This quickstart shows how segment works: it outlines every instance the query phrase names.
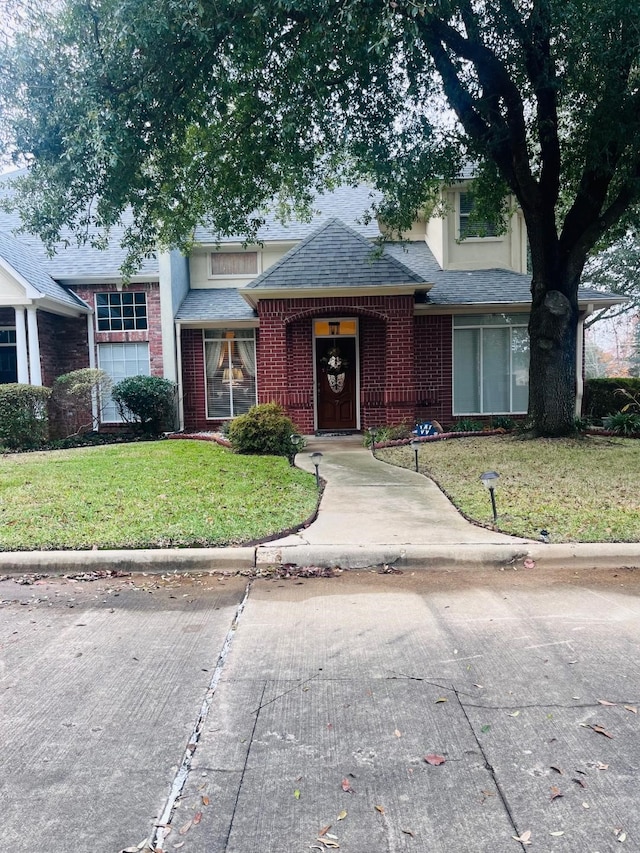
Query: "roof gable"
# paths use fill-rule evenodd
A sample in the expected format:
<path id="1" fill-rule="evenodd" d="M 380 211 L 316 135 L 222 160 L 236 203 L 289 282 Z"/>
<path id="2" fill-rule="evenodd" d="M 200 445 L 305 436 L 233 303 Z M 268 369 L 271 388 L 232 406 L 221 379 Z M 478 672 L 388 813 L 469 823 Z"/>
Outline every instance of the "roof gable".
<path id="1" fill-rule="evenodd" d="M 350 288 L 392 285 L 425 284 L 425 279 L 398 260 L 385 253 L 375 253 L 375 247 L 370 242 L 336 218 L 331 218 L 247 286 L 246 290 L 298 289 L 303 290 L 331 288 Z"/>

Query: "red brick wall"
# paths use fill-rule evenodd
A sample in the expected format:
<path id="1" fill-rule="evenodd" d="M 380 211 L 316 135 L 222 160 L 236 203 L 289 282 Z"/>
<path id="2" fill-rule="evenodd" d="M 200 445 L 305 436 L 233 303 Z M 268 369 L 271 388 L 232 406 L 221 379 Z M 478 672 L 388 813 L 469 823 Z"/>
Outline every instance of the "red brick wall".
<path id="1" fill-rule="evenodd" d="M 416 379 L 416 412 L 417 420 L 437 420 L 444 427 L 452 421 L 452 317 L 447 315 L 424 315 L 415 318 L 415 338 L 414 359 Z"/>
<path id="2" fill-rule="evenodd" d="M 181 334 L 182 374 L 183 385 L 184 427 L 186 431 L 210 430 L 214 428 L 213 422 L 206 419 L 206 401 L 203 334 L 201 329 L 182 329 Z"/>
<path id="3" fill-rule="evenodd" d="M 64 317 L 47 312 L 38 310 L 37 315 L 41 367 L 43 385 L 51 387 L 57 376 L 89 366 L 87 318 L 84 316 L 73 318 Z"/>
<path id="4" fill-rule="evenodd" d="M 148 329 L 139 331 L 101 332 L 96 330 L 95 335 L 96 345 L 102 343 L 149 342 L 150 372 L 152 376 L 163 377 L 163 367 L 159 285 L 154 282 L 128 285 L 127 290 L 131 292 L 147 292 L 147 307 Z M 115 284 L 99 285 L 86 285 L 74 288 L 75 293 L 89 304 L 95 310 L 95 293 L 115 292 L 117 288 Z"/>

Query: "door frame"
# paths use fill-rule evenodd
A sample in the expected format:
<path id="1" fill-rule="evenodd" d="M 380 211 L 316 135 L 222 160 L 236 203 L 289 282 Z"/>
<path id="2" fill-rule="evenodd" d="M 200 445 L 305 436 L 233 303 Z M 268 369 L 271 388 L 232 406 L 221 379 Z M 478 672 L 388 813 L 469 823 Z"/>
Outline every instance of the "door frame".
<path id="1" fill-rule="evenodd" d="M 312 318 L 312 349 L 313 371 L 313 397 L 314 419 L 314 431 L 318 431 L 318 372 L 316 338 L 325 339 L 335 337 L 330 334 L 326 335 L 316 335 L 316 321 L 330 323 L 341 323 L 346 322 L 355 323 L 355 334 L 336 335 L 336 339 L 347 338 L 355 340 L 355 419 L 356 425 L 354 431 L 360 431 L 361 427 L 360 392 L 360 333 L 359 318 L 352 316 L 324 316 Z"/>

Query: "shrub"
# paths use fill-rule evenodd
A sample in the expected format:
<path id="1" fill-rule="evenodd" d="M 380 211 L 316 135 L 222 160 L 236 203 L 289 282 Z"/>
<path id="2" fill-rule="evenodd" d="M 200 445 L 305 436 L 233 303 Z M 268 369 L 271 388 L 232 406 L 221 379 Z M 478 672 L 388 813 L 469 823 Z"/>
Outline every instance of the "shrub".
<path id="1" fill-rule="evenodd" d="M 63 438 L 97 430 L 100 422 L 100 408 L 111 392 L 112 381 L 105 371 L 94 368 L 84 368 L 60 376 L 54 381 L 49 406 L 52 424 L 58 436 Z M 93 413 L 93 403 L 94 397 L 98 407 L 97 417 Z"/>
<path id="2" fill-rule="evenodd" d="M 483 430 L 484 426 L 482 422 L 468 418 L 462 418 L 450 426 L 449 431 L 452 432 L 479 432 Z"/>
<path id="3" fill-rule="evenodd" d="M 514 419 L 508 416 L 496 416 L 491 419 L 491 429 L 501 429 L 507 431 L 512 431 L 516 429 L 517 423 Z"/>
<path id="4" fill-rule="evenodd" d="M 33 386 L 17 383 L 0 385 L 0 443 L 10 449 L 32 449 L 40 447 L 46 442 L 48 435 L 47 401 L 51 393 L 50 389 L 39 386 Z"/>
<path id="5" fill-rule="evenodd" d="M 617 412 L 603 418 L 603 423 L 606 428 L 617 434 L 627 436 L 640 434 L 640 414 L 628 411 L 626 412 Z"/>
<path id="6" fill-rule="evenodd" d="M 122 379 L 113 387 L 112 396 L 124 421 L 133 425 L 135 429 L 143 434 L 156 436 L 172 426 L 175 418 L 175 385 L 171 381 L 157 377 L 139 375 Z"/>
<path id="7" fill-rule="evenodd" d="M 242 454 L 271 455 L 285 456 L 291 459 L 296 451 L 291 441 L 291 435 L 297 433 L 297 429 L 281 407 L 277 403 L 258 404 L 250 408 L 248 412 L 233 419 L 229 425 L 228 435 L 233 451 Z"/>
<path id="8" fill-rule="evenodd" d="M 625 404 L 624 397 L 617 393 L 621 389 L 637 395 L 640 391 L 640 378 L 632 377 L 619 377 L 617 378 L 603 378 L 589 379 L 585 384 L 585 396 L 584 411 L 587 416 L 595 421 L 602 419 L 613 413 L 621 411 Z"/>

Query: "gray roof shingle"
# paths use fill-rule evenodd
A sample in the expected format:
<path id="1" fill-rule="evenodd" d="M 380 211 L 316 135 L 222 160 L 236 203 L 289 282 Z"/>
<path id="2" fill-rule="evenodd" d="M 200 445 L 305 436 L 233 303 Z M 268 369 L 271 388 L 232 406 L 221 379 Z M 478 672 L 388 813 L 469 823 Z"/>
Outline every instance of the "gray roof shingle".
<path id="1" fill-rule="evenodd" d="M 372 243 L 336 218 L 331 218 L 247 286 L 247 290 L 283 288 L 290 289 L 319 289 L 331 287 L 357 287 L 383 285 L 420 284 L 425 282 L 421 276 L 399 260 L 385 253 L 377 254 Z"/>
<path id="2" fill-rule="evenodd" d="M 35 259 L 32 252 L 15 238 L 0 231 L 0 257 L 38 292 L 43 295 L 77 309 L 87 309 L 86 304 L 71 292 L 59 284 L 44 271 L 39 260 Z"/>
<path id="3" fill-rule="evenodd" d="M 244 301 L 238 288 L 209 288 L 190 290 L 176 312 L 176 319 L 184 321 L 209 321 L 226 320 L 233 321 L 257 319 L 257 313 Z"/>

